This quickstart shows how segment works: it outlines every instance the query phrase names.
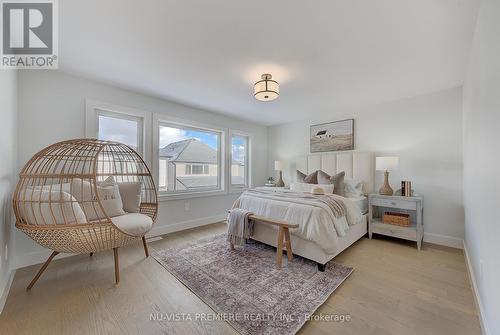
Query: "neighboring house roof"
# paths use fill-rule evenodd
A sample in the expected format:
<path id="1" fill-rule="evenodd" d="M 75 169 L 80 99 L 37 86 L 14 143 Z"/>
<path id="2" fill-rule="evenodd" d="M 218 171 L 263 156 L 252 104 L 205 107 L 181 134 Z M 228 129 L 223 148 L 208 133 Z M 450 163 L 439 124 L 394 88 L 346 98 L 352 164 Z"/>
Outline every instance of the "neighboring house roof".
<path id="1" fill-rule="evenodd" d="M 168 158 L 170 162 L 177 162 L 200 163 L 217 164 L 217 151 L 206 144 L 196 139 L 188 139 L 171 143 L 160 149 L 160 156 Z"/>
<path id="2" fill-rule="evenodd" d="M 196 139 L 192 138 L 171 143 L 160 149 L 160 157 L 165 157 L 169 159 L 169 162 L 190 163 L 194 163 L 217 164 L 217 151 L 208 145 Z M 233 164 L 238 164 L 242 165 L 242 163 L 233 159 Z"/>

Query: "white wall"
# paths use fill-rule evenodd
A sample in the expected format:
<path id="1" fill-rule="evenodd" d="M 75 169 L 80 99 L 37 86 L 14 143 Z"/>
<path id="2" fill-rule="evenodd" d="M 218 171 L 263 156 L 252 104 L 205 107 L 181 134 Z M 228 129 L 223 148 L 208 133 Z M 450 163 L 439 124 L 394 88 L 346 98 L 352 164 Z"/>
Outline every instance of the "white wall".
<path id="1" fill-rule="evenodd" d="M 36 152 L 48 145 L 66 139 L 84 137 L 85 127 L 85 98 L 93 99 L 121 106 L 129 107 L 150 112 L 167 114 L 179 118 L 231 128 L 253 134 L 252 157 L 267 157 L 267 132 L 266 127 L 217 114 L 185 106 L 164 100 L 147 96 L 55 71 L 23 71 L 19 77 L 19 169 Z M 154 229 L 163 232 L 222 218 L 239 194 L 229 194 L 227 195 L 161 202 L 158 219 Z M 18 258 L 17 265 L 25 265 L 37 260 L 41 262 L 47 253 L 39 252 L 44 250 L 26 237 L 19 231 L 16 238 Z M 266 175 L 266 163 L 260 164 L 253 164 L 252 179 L 255 184 L 264 184 Z M 185 209 L 185 202 L 189 203 L 189 211 Z"/>
<path id="2" fill-rule="evenodd" d="M 289 161 L 298 156 L 309 154 L 309 126 L 313 124 L 350 118 L 355 118 L 355 150 L 373 151 L 377 155 L 396 155 L 400 157 L 399 171 L 391 173 L 390 180 L 394 190 L 399 188 L 401 180 L 411 180 L 415 190 L 425 197 L 424 219 L 425 223 L 426 240 L 461 247 L 464 231 L 464 224 L 462 198 L 462 149 L 461 145 L 462 123 L 461 88 L 455 88 L 432 94 L 383 104 L 357 111 L 338 113 L 333 112 L 330 119 L 305 121 L 270 127 L 268 131 L 269 144 L 268 175 L 275 175 L 272 165 L 277 158 Z M 382 173 L 376 172 L 376 190 L 382 184 Z M 290 170 L 284 174 L 285 184 L 291 182 Z"/>
<path id="3" fill-rule="evenodd" d="M 11 196 L 16 176 L 17 122 L 17 72 L 10 70 L 0 70 L 0 174 L 0 276 L 0 313 L 2 309 L 8 292 L 7 288 L 13 275 L 11 270 L 13 257 L 14 253 L 13 240 L 14 225 L 12 211 L 12 200 Z"/>
<path id="4" fill-rule="evenodd" d="M 477 292 L 479 293 L 483 325 L 489 334 L 500 334 L 500 242 L 500 223 L 496 210 L 500 203 L 500 46 L 498 37 L 500 32 L 500 2 L 496 0 L 482 0 L 476 27 L 468 72 L 465 80 L 463 105 L 464 109 L 463 123 L 464 167 L 465 243 L 473 270 Z"/>

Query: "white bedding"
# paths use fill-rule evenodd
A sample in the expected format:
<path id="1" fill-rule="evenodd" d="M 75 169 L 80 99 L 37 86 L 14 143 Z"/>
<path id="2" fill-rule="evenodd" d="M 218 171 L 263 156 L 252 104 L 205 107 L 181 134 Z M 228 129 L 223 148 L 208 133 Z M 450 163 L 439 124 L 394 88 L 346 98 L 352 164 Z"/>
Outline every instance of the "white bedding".
<path id="1" fill-rule="evenodd" d="M 366 214 L 368 211 L 368 199 L 366 196 L 363 196 L 359 197 L 355 197 L 345 198 L 349 201 L 355 203 L 356 206 L 358 207 L 362 214 Z"/>
<path id="2" fill-rule="evenodd" d="M 291 233 L 303 239 L 315 242 L 326 252 L 333 252 L 336 248 L 338 238 L 344 236 L 349 226 L 357 224 L 363 221 L 363 217 L 362 212 L 359 207 L 359 199 L 353 200 L 332 194 L 328 195 L 343 202 L 347 212 L 344 220 L 336 219 L 327 205 L 322 205 L 317 202 L 304 199 L 294 199 L 284 198 L 270 194 L 261 194 L 243 193 L 237 200 L 233 207 L 245 209 L 250 211 L 257 215 L 285 221 L 291 224 L 298 224 L 299 228 L 291 230 Z M 290 192 L 292 191 L 280 189 L 274 192 Z"/>

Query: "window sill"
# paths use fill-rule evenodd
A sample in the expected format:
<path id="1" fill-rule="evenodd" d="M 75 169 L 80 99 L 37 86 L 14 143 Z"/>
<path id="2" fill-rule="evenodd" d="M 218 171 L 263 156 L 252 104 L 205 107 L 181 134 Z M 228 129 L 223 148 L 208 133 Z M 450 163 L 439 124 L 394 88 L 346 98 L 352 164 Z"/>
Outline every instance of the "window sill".
<path id="1" fill-rule="evenodd" d="M 244 187 L 232 187 L 229 191 L 230 194 L 239 194 L 245 191 L 250 189 L 251 188 L 246 186 Z"/>
<path id="2" fill-rule="evenodd" d="M 210 191 L 189 192 L 183 193 L 177 193 L 169 194 L 163 193 L 158 193 L 158 201 L 161 202 L 174 200 L 178 200 L 195 198 L 226 195 L 229 193 L 227 191 L 223 190 L 212 190 Z"/>

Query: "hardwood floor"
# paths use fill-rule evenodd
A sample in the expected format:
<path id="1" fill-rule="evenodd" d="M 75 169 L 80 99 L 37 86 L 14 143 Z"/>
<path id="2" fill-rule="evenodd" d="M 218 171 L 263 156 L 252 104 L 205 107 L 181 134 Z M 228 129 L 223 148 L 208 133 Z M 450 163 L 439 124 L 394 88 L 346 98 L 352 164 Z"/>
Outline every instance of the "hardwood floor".
<path id="1" fill-rule="evenodd" d="M 236 334 L 232 327 L 223 321 L 166 321 L 150 321 L 150 313 L 182 313 L 180 317 L 200 313 L 212 313 L 211 309 L 152 258 L 145 259 L 143 245 L 139 244 L 120 249 L 120 285 L 114 286 L 113 251 L 87 255 L 80 255 L 54 261 L 29 293 L 24 289 L 41 265 L 18 270 L 3 312 L 0 316 L 0 334 Z M 418 252 L 413 244 L 389 240 L 363 238 L 337 257 L 335 261 L 355 268 L 354 272 L 317 311 L 315 315 L 336 314 L 349 315 L 351 320 L 347 322 L 308 321 L 298 334 L 481 334 L 480 326 L 467 276 L 464 256 L 460 250 L 425 244 L 422 251 Z M 164 239 L 149 243 L 150 250 L 176 246 L 225 231 L 225 225 L 221 223 L 166 235 Z"/>

